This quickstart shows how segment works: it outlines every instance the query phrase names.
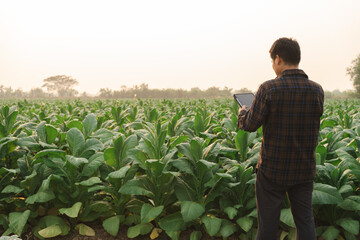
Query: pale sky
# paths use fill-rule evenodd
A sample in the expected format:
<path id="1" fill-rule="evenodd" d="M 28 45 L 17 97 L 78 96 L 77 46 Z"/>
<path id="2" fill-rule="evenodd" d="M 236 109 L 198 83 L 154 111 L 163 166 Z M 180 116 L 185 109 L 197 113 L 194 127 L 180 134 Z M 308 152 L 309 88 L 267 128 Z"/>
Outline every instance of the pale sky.
<path id="1" fill-rule="evenodd" d="M 128 0 L 124 1 L 36 0 L 27 1 L 9 0 L 0 0 L 0 85 L 9 86 L 27 91 L 33 88 L 41 87 L 45 78 L 56 75 L 68 75 L 78 80 L 77 91 L 97 94 L 101 88 L 120 89 L 122 85 L 129 87 L 146 83 L 152 88 L 180 88 L 189 90 L 193 87 L 204 89 L 214 86 L 222 88 L 226 86 L 235 89 L 248 88 L 255 91 L 261 83 L 275 77 L 268 51 L 273 42 L 280 37 L 291 37 L 297 39 L 301 47 L 302 55 L 300 66 L 309 76 L 313 80 L 321 84 L 325 90 L 342 90 L 353 89 L 352 83 L 345 70 L 360 53 L 360 0 L 322 0 L 280 1 L 276 0 L 240 1 L 208 1 L 184 0 L 178 1 Z"/>

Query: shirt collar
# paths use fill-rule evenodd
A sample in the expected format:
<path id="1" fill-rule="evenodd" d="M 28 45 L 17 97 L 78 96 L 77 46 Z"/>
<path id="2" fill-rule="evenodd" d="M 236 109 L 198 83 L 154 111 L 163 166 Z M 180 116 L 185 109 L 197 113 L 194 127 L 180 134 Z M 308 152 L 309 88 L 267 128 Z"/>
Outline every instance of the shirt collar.
<path id="1" fill-rule="evenodd" d="M 306 77 L 307 79 L 308 77 L 307 75 L 303 70 L 299 69 L 286 69 L 288 70 L 284 70 L 279 77 L 293 75 L 302 75 Z"/>

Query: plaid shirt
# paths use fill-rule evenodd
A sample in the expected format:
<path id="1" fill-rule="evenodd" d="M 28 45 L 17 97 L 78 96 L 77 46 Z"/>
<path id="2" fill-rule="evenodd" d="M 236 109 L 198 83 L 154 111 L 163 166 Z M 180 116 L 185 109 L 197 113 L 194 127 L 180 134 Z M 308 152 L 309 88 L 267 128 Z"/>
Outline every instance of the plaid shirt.
<path id="1" fill-rule="evenodd" d="M 313 181 L 316 171 L 316 167 L 315 150 L 317 146 L 320 122 L 320 118 L 323 112 L 324 93 L 322 87 L 318 84 L 308 79 L 308 77 L 301 69 L 290 69 L 284 71 L 280 76 L 275 79 L 267 81 L 260 85 L 250 109 L 240 111 L 238 118 L 238 127 L 246 131 L 253 132 L 263 125 L 263 134 L 261 150 L 257 166 L 265 175 L 271 181 L 281 185 L 291 185 Z"/>

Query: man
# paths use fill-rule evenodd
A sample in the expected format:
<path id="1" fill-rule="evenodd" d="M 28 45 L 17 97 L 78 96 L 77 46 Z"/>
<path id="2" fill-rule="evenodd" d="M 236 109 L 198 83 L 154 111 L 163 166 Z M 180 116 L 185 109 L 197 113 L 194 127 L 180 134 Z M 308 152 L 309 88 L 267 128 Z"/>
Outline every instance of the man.
<path id="1" fill-rule="evenodd" d="M 260 85 L 250 109 L 244 106 L 240 109 L 238 119 L 238 127 L 249 132 L 256 131 L 261 125 L 263 129 L 263 136 L 261 150 L 257 166 L 256 187 L 255 185 L 258 215 L 258 226 L 257 239 L 264 239 L 268 240 L 277 239 L 282 201 L 287 192 L 297 231 L 297 239 L 304 240 L 316 239 L 314 221 L 312 210 L 312 200 L 313 182 L 316 170 L 315 150 L 317 146 L 320 122 L 320 118 L 323 112 L 324 92 L 320 85 L 310 80 L 304 72 L 298 68 L 300 60 L 300 47 L 296 40 L 285 38 L 280 38 L 274 42 L 269 52 L 272 60 L 272 67 L 277 76 L 275 79 L 267 81 Z"/>

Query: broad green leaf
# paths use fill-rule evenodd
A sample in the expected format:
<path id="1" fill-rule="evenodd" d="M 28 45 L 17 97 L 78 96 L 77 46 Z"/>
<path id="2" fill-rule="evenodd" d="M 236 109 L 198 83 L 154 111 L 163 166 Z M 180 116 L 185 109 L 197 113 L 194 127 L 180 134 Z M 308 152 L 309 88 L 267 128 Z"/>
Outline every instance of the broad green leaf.
<path id="1" fill-rule="evenodd" d="M 21 236 L 22 233 L 30 215 L 30 210 L 26 210 L 23 212 L 11 212 L 9 215 L 9 227 L 13 233 L 14 233 L 19 236 Z"/>
<path id="2" fill-rule="evenodd" d="M 237 225 L 227 220 L 223 220 L 223 222 L 220 229 L 220 233 L 223 238 L 226 238 L 230 236 L 235 233 L 238 229 Z"/>
<path id="3" fill-rule="evenodd" d="M 87 165 L 86 163 L 81 174 L 83 176 L 89 177 L 93 175 L 104 162 L 104 157 L 103 153 L 97 153 L 93 155 L 89 158 Z"/>
<path id="4" fill-rule="evenodd" d="M 24 189 L 18 187 L 13 185 L 8 185 L 0 192 L 3 193 L 13 193 L 17 194 L 23 191 Z"/>
<path id="5" fill-rule="evenodd" d="M 233 132 L 237 130 L 237 129 L 236 125 L 234 125 L 231 119 L 226 117 L 226 119 L 225 117 L 222 121 L 222 125 L 229 130 Z"/>
<path id="6" fill-rule="evenodd" d="M 168 215 L 160 220 L 159 223 L 160 227 L 164 230 L 168 232 L 176 231 L 180 231 L 184 225 L 184 221 L 180 212 L 178 212 Z"/>
<path id="7" fill-rule="evenodd" d="M 181 135 L 182 136 L 178 136 L 170 138 L 169 140 L 171 143 L 170 142 L 170 147 L 171 149 L 184 142 L 188 140 L 189 136 Z"/>
<path id="8" fill-rule="evenodd" d="M 216 173 L 216 175 L 222 178 L 229 179 L 233 179 L 233 176 L 229 174 L 225 173 Z"/>
<path id="9" fill-rule="evenodd" d="M 142 223 L 128 228 L 127 237 L 130 238 L 134 238 L 140 235 L 144 235 L 149 233 L 153 227 L 153 225 L 149 223 Z"/>
<path id="10" fill-rule="evenodd" d="M 344 232 L 344 237 L 346 238 L 338 238 L 341 240 L 358 240 L 358 237 L 352 233 L 351 233 L 347 231 Z"/>
<path id="11" fill-rule="evenodd" d="M 196 197 L 196 193 L 194 189 L 191 188 L 182 182 L 178 182 L 175 187 L 175 192 L 176 196 L 179 200 L 180 201 L 197 201 Z M 175 171 L 174 175 L 178 176 L 182 175 L 180 173 L 176 173 Z"/>
<path id="12" fill-rule="evenodd" d="M 318 153 L 320 155 L 321 159 L 321 163 L 323 163 L 326 159 L 327 151 L 325 147 L 321 145 L 318 145 L 316 148 L 316 153 Z"/>
<path id="13" fill-rule="evenodd" d="M 224 211 L 228 216 L 231 220 L 234 219 L 234 218 L 237 214 L 238 213 L 237 209 L 236 209 L 233 207 L 226 207 L 224 210 Z"/>
<path id="14" fill-rule="evenodd" d="M 2 138 L 8 135 L 5 128 L 1 123 L 0 125 L 0 138 Z"/>
<path id="15" fill-rule="evenodd" d="M 55 198 L 55 195 L 53 191 L 49 189 L 47 190 L 43 190 L 39 189 L 39 191 L 35 194 L 28 197 L 25 201 L 28 204 L 34 204 L 35 202 L 42 203 L 47 202 Z"/>
<path id="16" fill-rule="evenodd" d="M 341 208 L 350 211 L 360 211 L 360 196 L 350 196 L 347 198 L 339 204 L 337 205 Z"/>
<path id="17" fill-rule="evenodd" d="M 106 148 L 104 152 L 104 159 L 108 165 L 114 168 L 117 168 L 117 163 L 116 152 L 114 147 L 108 147 L 110 148 Z"/>
<path id="18" fill-rule="evenodd" d="M 248 139 L 249 133 L 245 131 L 241 130 L 240 129 L 235 137 L 235 145 L 236 147 L 239 151 L 241 157 L 241 161 L 245 161 L 246 159 L 247 154 L 248 150 Z"/>
<path id="19" fill-rule="evenodd" d="M 88 114 L 83 121 L 84 132 L 85 138 L 87 138 L 96 130 L 97 126 L 97 120 L 95 115 L 93 114 Z"/>
<path id="20" fill-rule="evenodd" d="M 51 158 L 51 157 L 56 158 L 58 158 L 65 159 L 66 153 L 65 151 L 57 149 L 45 149 L 47 150 L 43 150 L 37 153 L 34 158 L 37 159 L 44 157 Z M 36 161 L 35 163 L 37 163 Z"/>
<path id="21" fill-rule="evenodd" d="M 218 141 L 215 142 L 208 146 L 203 150 L 203 153 L 202 158 L 208 160 L 208 161 L 212 161 L 212 159 L 214 159 L 218 156 L 220 149 L 220 144 L 219 146 Z"/>
<path id="22" fill-rule="evenodd" d="M 196 202 L 188 201 L 183 201 L 181 204 L 181 213 L 183 218 L 185 222 L 188 222 L 193 220 L 199 217 L 205 212 L 205 208 L 203 205 Z"/>
<path id="23" fill-rule="evenodd" d="M 57 225 L 60 226 L 61 231 L 61 235 L 66 235 L 69 233 L 70 229 L 70 228 L 66 223 L 64 219 L 58 216 L 48 215 L 39 220 L 38 225 L 39 229 L 43 229 L 53 225 Z"/>
<path id="24" fill-rule="evenodd" d="M 31 174 L 27 176 L 26 176 L 24 180 L 20 182 L 20 186 L 24 189 L 26 189 L 30 191 L 30 192 L 34 192 L 38 187 L 40 183 L 39 183 L 38 179 L 38 175 L 36 171 L 34 169 Z M 2 175 L 1 173 L 4 168 L 0 169 L 0 176 Z"/>
<path id="25" fill-rule="evenodd" d="M 358 235 L 359 233 L 359 222 L 360 221 L 349 218 L 344 218 L 336 221 L 336 223 L 342 227 L 342 228 L 351 233 L 355 235 Z"/>
<path id="26" fill-rule="evenodd" d="M 200 240 L 202 236 L 202 235 L 201 231 L 193 231 L 190 236 L 190 240 Z"/>
<path id="27" fill-rule="evenodd" d="M 75 203 L 72 207 L 68 208 L 63 208 L 59 209 L 59 211 L 61 214 L 65 214 L 70 217 L 73 218 L 79 217 L 78 216 L 79 212 L 81 208 L 82 204 L 81 202 L 79 202 Z"/>
<path id="28" fill-rule="evenodd" d="M 60 225 L 55 224 L 57 225 L 52 225 L 43 229 L 38 232 L 40 236 L 44 237 L 45 238 L 50 238 L 55 237 L 59 235 L 61 235 L 62 231 L 61 227 L 60 226 Z"/>
<path id="29" fill-rule="evenodd" d="M 320 205 L 327 204 L 337 204 L 341 202 L 343 200 L 340 194 L 336 188 L 326 184 L 318 183 L 314 183 L 314 187 L 312 199 L 312 203 L 315 204 L 322 204 Z"/>
<path id="30" fill-rule="evenodd" d="M 294 228 L 296 228 L 293 218 L 293 216 L 290 208 L 285 208 L 287 209 L 283 209 L 281 210 L 280 221 L 282 222 L 288 226 Z"/>
<path id="31" fill-rule="evenodd" d="M 102 183 L 102 182 L 99 177 L 92 177 L 88 179 L 78 183 L 76 183 L 76 185 L 85 186 L 87 186 L 88 187 L 93 185 Z"/>
<path id="32" fill-rule="evenodd" d="M 18 138 L 17 145 L 19 146 L 26 147 L 30 149 L 35 148 L 40 146 L 37 140 L 35 140 L 35 136 L 33 135 L 34 136 L 23 137 L 19 139 Z"/>
<path id="33" fill-rule="evenodd" d="M 71 152 L 74 156 L 78 156 L 78 151 L 85 141 L 85 139 L 83 135 L 80 131 L 80 130 L 76 128 L 73 128 L 69 130 L 66 137 L 66 141 L 68 142 Z"/>
<path id="34" fill-rule="evenodd" d="M 170 239 L 175 240 L 180 240 L 180 231 L 165 231 L 167 235 L 168 235 Z"/>
<path id="35" fill-rule="evenodd" d="M 77 155 L 81 157 L 87 158 L 91 156 L 96 152 L 100 150 L 104 147 L 101 141 L 97 139 L 89 139 L 79 147 Z"/>
<path id="36" fill-rule="evenodd" d="M 129 226 L 139 224 L 141 223 L 141 219 L 140 215 L 134 214 L 130 215 L 129 214 L 126 218 L 124 223 Z"/>
<path id="37" fill-rule="evenodd" d="M 146 203 L 142 205 L 141 212 L 141 223 L 148 223 L 152 221 L 159 216 L 162 212 L 164 208 L 164 206 L 162 206 L 154 207 L 147 203 Z"/>
<path id="38" fill-rule="evenodd" d="M 119 192 L 123 194 L 127 194 L 132 195 L 130 194 L 139 195 L 148 195 L 152 193 L 146 189 L 142 182 L 138 179 L 132 179 L 124 184 L 119 190 Z"/>
<path id="39" fill-rule="evenodd" d="M 89 236 L 91 237 L 95 236 L 95 231 L 90 227 L 84 224 L 80 223 L 81 224 L 76 225 L 75 229 L 79 230 L 79 234 L 85 236 Z"/>
<path id="40" fill-rule="evenodd" d="M 58 134 L 58 132 L 54 126 L 47 124 L 43 127 L 45 128 L 46 136 L 46 142 L 49 144 L 55 143 L 54 142 Z"/>
<path id="41" fill-rule="evenodd" d="M 46 135 L 45 126 L 46 122 L 44 121 L 43 121 L 39 123 L 36 129 L 37 134 L 39 138 L 42 142 L 46 142 Z"/>
<path id="42" fill-rule="evenodd" d="M 116 171 L 112 172 L 109 174 L 108 175 L 109 178 L 118 179 L 124 178 L 126 175 L 126 174 L 131 167 L 132 166 L 127 165 Z"/>
<path id="43" fill-rule="evenodd" d="M 189 161 L 190 160 L 188 160 L 184 158 L 180 158 L 171 161 L 172 165 L 174 166 L 181 171 L 192 175 L 194 176 L 193 167 Z"/>
<path id="44" fill-rule="evenodd" d="M 94 186 L 90 186 L 88 189 L 89 194 L 91 192 L 98 192 L 102 190 L 106 189 L 106 186 L 102 185 L 92 185 Z"/>
<path id="45" fill-rule="evenodd" d="M 325 232 L 321 235 L 324 239 L 329 240 L 335 240 L 339 234 L 341 232 L 338 229 L 333 226 L 331 226 L 327 228 Z"/>
<path id="46" fill-rule="evenodd" d="M 353 192 L 353 189 L 351 185 L 343 185 L 339 190 L 339 192 L 341 195 L 351 192 Z M 348 174 L 349 173 L 345 173 L 344 175 L 343 173 L 343 176 Z M 350 170 L 350 168 L 348 172 L 352 171 Z"/>
<path id="47" fill-rule="evenodd" d="M 157 159 L 148 159 L 147 161 L 146 159 L 146 164 L 151 168 L 152 174 L 154 174 L 156 176 L 161 176 L 162 174 L 165 175 L 164 171 L 163 170 L 165 166 L 165 164 Z"/>
<path id="48" fill-rule="evenodd" d="M 15 111 L 15 108 L 12 108 L 10 111 L 9 115 L 5 117 L 7 118 L 5 120 L 6 124 L 7 125 L 5 125 L 7 133 L 11 133 L 11 131 L 14 126 L 18 115 L 18 111 Z"/>
<path id="49" fill-rule="evenodd" d="M 253 225 L 253 218 L 247 216 L 239 218 L 237 221 L 236 221 L 239 226 L 246 232 L 248 232 L 251 228 Z"/>
<path id="50" fill-rule="evenodd" d="M 203 152 L 202 146 L 201 145 L 198 141 L 194 140 L 191 140 L 190 144 L 190 148 L 191 154 L 193 160 L 198 161 L 202 158 Z"/>
<path id="51" fill-rule="evenodd" d="M 205 131 L 205 128 L 204 123 L 202 118 L 198 113 L 195 117 L 194 122 L 194 128 L 196 133 L 198 134 Z"/>
<path id="52" fill-rule="evenodd" d="M 316 165 L 322 165 L 323 163 L 321 159 L 321 155 L 318 153 L 316 153 Z"/>
<path id="53" fill-rule="evenodd" d="M 208 169 L 210 169 L 216 166 L 217 164 L 213 162 L 208 161 L 203 159 L 202 159 L 198 161 L 200 162 L 199 163 L 206 167 Z"/>
<path id="54" fill-rule="evenodd" d="M 101 139 L 99 140 L 103 143 L 106 143 L 110 141 L 111 141 L 114 136 L 114 133 L 111 131 L 107 129 L 103 128 L 97 130 L 90 136 L 94 138 Z"/>
<path id="55" fill-rule="evenodd" d="M 113 236 L 116 236 L 118 233 L 120 225 L 120 223 L 124 221 L 125 219 L 126 218 L 122 215 L 118 215 L 109 218 L 103 221 L 102 225 L 107 232 Z"/>
<path id="56" fill-rule="evenodd" d="M 184 155 L 185 157 L 194 162 L 194 161 L 193 157 L 191 153 L 190 144 L 188 143 L 182 143 L 176 146 L 176 147 L 180 153 Z"/>
<path id="57" fill-rule="evenodd" d="M 67 126 L 69 129 L 76 128 L 81 131 L 82 131 L 83 127 L 83 126 L 82 122 L 81 122 L 77 120 L 74 120 L 70 121 L 67 125 Z"/>
<path id="58" fill-rule="evenodd" d="M 84 158 L 78 158 L 71 155 L 66 155 L 66 160 L 70 162 L 71 164 L 77 168 L 80 166 L 84 164 L 87 164 L 88 163 L 88 159 Z"/>
<path id="59" fill-rule="evenodd" d="M 123 160 L 127 157 L 129 157 L 129 154 L 133 148 L 135 148 L 138 144 L 137 136 L 135 134 L 126 138 L 124 142 L 123 146 L 121 150 L 121 156 L 120 154 L 121 160 Z M 115 140 L 115 145 L 114 143 L 115 148 L 118 148 L 116 141 Z M 118 149 L 117 149 L 118 151 L 120 150 Z"/>
<path id="60" fill-rule="evenodd" d="M 222 220 L 212 215 L 208 214 L 208 215 L 202 217 L 201 219 L 205 226 L 207 233 L 211 236 L 213 236 L 219 232 L 222 222 Z"/>

